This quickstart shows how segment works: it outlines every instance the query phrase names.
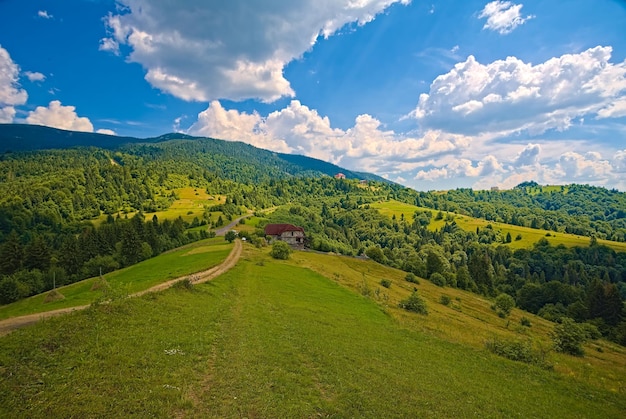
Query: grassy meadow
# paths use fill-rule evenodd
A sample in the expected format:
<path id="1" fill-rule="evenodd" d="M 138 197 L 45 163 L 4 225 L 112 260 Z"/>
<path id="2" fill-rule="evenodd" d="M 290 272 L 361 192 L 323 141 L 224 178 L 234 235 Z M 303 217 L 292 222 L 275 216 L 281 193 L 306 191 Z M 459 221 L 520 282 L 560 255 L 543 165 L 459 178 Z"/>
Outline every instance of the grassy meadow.
<path id="1" fill-rule="evenodd" d="M 444 226 L 447 214 L 452 216 L 459 227 L 467 231 L 475 231 L 477 227 L 482 229 L 491 224 L 495 231 L 500 231 L 503 237 L 510 232 L 513 242 L 506 244 L 513 249 L 528 248 L 544 237 L 553 246 L 564 245 L 568 247 L 580 246 L 584 247 L 589 245 L 590 241 L 589 237 L 540 229 L 535 229 L 491 221 L 453 213 L 443 212 L 444 216 L 443 220 L 434 220 L 439 211 L 429 208 L 419 207 L 393 200 L 371 203 L 370 207 L 377 209 L 384 215 L 391 217 L 395 215 L 398 221 L 403 214 L 407 221 L 412 222 L 414 211 L 429 211 L 433 214 L 428 228 L 432 230 L 440 229 Z M 599 239 L 598 243 L 609 247 L 617 251 L 626 252 L 626 243 Z M 514 239 L 521 234 L 521 240 Z"/>
<path id="2" fill-rule="evenodd" d="M 148 213 L 144 213 L 146 220 L 150 220 L 155 214 L 161 221 L 166 219 L 173 220 L 180 217 L 187 222 L 192 222 L 195 216 L 201 221 L 205 212 L 205 207 L 217 205 L 225 202 L 226 195 L 210 195 L 206 193 L 205 189 L 201 188 L 186 187 L 172 190 L 178 197 L 167 210 Z M 97 225 L 106 221 L 107 215 L 103 215 L 92 221 Z M 220 212 L 213 212 L 209 221 L 217 221 L 218 217 L 223 214 Z M 126 214 L 120 214 L 120 216 L 130 218 L 136 213 L 130 212 Z"/>
<path id="3" fill-rule="evenodd" d="M 222 262 L 230 252 L 233 245 L 225 242 L 223 237 L 216 238 L 199 241 L 120 270 L 102 275 L 112 289 L 123 294 L 129 294 L 144 290 L 165 281 L 211 268 Z M 100 279 L 96 277 L 58 288 L 56 289 L 66 298 L 57 301 L 45 302 L 46 293 L 37 295 L 0 307 L 0 319 L 89 304 L 100 298 L 103 293 L 99 290 L 93 290 L 94 283 Z"/>
<path id="4" fill-rule="evenodd" d="M 5 417 L 347 417 L 546 417 L 579 417 L 622 418 L 626 409 L 626 351 L 601 340 L 587 345 L 584 359 L 551 353 L 553 371 L 501 358 L 484 350 L 484 340 L 494 334 L 513 339 L 530 339 L 538 345 L 546 344 L 551 323 L 516 309 L 508 320 L 499 318 L 489 307 L 491 302 L 464 291 L 437 287 L 422 279 L 419 286 L 405 282 L 402 272 L 360 259 L 296 251 L 287 262 L 271 259 L 268 250 L 245 245 L 243 257 L 233 269 L 210 282 L 189 288 L 175 287 L 164 292 L 92 307 L 88 310 L 45 321 L 0 338 L 0 416 Z M 414 285 L 428 302 L 428 317 L 399 310 L 396 303 L 410 293 Z M 531 328 L 518 326 L 522 314 L 532 320 Z M 438 303 L 442 294 L 450 295 L 452 303 L 448 306 Z M 378 286 L 382 278 L 392 281 L 390 289 Z"/>

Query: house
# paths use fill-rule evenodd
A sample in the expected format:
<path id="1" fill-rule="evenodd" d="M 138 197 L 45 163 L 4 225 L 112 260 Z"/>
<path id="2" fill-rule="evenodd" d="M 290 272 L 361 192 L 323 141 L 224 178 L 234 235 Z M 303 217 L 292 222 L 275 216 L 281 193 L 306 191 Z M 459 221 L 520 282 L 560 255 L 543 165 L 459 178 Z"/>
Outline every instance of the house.
<path id="1" fill-rule="evenodd" d="M 336 179 L 344 179 L 346 178 L 345 174 L 341 173 L 337 173 L 334 177 Z"/>
<path id="2" fill-rule="evenodd" d="M 270 237 L 270 241 L 279 240 L 285 242 L 295 249 L 304 249 L 305 237 L 304 228 L 288 224 L 267 224 L 264 229 L 265 235 Z"/>

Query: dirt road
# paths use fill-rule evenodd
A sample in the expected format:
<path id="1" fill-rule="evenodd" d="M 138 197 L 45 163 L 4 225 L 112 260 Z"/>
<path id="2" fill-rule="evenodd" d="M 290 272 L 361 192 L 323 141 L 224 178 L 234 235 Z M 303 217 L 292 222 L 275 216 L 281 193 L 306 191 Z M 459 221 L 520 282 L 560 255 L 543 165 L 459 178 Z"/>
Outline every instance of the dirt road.
<path id="1" fill-rule="evenodd" d="M 130 295 L 130 297 L 137 297 L 148 293 L 161 291 L 172 286 L 177 282 L 186 278 L 192 279 L 194 284 L 208 281 L 224 273 L 235 266 L 242 253 L 242 242 L 239 240 L 235 240 L 233 249 L 227 257 L 222 263 L 207 270 L 190 275 L 183 276 L 157 285 L 145 290 Z M 75 311 L 86 309 L 90 305 L 83 305 L 44 312 L 0 320 L 0 336 L 4 336 L 12 331 L 35 323 L 39 320 Z"/>

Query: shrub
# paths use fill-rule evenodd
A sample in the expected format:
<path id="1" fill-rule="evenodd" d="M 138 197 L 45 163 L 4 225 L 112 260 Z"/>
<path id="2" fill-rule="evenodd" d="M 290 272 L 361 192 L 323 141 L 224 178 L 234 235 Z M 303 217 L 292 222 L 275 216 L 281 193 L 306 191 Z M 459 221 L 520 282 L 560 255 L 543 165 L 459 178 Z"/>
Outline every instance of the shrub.
<path id="1" fill-rule="evenodd" d="M 418 277 L 414 274 L 410 272 L 405 276 L 405 280 L 408 282 L 418 284 L 419 286 L 419 281 Z"/>
<path id="2" fill-rule="evenodd" d="M 599 339 L 603 336 L 602 335 L 600 331 L 596 325 L 587 322 L 580 324 L 580 325 L 584 332 L 587 339 L 591 340 L 595 340 Z"/>
<path id="3" fill-rule="evenodd" d="M 556 351 L 576 356 L 584 356 L 584 351 L 581 345 L 587 340 L 587 335 L 583 327 L 570 318 L 563 317 L 560 324 L 556 324 L 550 335 L 551 337 Z"/>
<path id="4" fill-rule="evenodd" d="M 521 234 L 517 234 L 516 238 L 514 239 L 517 241 L 522 240 L 522 236 Z"/>
<path id="5" fill-rule="evenodd" d="M 400 301 L 399 306 L 400 308 L 420 314 L 427 315 L 428 312 L 425 300 L 418 295 L 417 291 L 413 291 L 413 292 L 407 299 Z"/>
<path id="6" fill-rule="evenodd" d="M 508 359 L 535 365 L 548 369 L 552 368 L 552 366 L 546 359 L 547 351 L 540 349 L 538 350 L 534 349 L 532 343 L 529 341 L 510 341 L 497 337 L 495 337 L 485 342 L 485 346 L 490 352 Z"/>
<path id="7" fill-rule="evenodd" d="M 446 278 L 441 274 L 437 272 L 436 272 L 431 275 L 430 280 L 432 283 L 436 285 L 441 287 L 445 287 L 446 283 Z"/>
<path id="8" fill-rule="evenodd" d="M 386 288 L 390 288 L 392 284 L 392 282 L 388 279 L 383 279 L 380 281 L 380 285 Z"/>
<path id="9" fill-rule="evenodd" d="M 451 301 L 451 297 L 447 295 L 444 294 L 443 296 L 442 294 L 439 300 L 440 303 L 446 306 L 450 305 Z"/>
<path id="10" fill-rule="evenodd" d="M 530 319 L 529 319 L 526 317 L 522 317 L 520 320 L 520 324 L 523 326 L 527 327 L 531 327 L 531 324 Z"/>
<path id="11" fill-rule="evenodd" d="M 277 241 L 273 243 L 272 248 L 270 254 L 273 258 L 278 259 L 284 260 L 288 259 L 291 252 L 290 246 L 286 243 L 282 241 Z"/>
<path id="12" fill-rule="evenodd" d="M 505 293 L 500 293 L 496 298 L 492 309 L 496 311 L 499 317 L 505 318 L 510 315 L 511 311 L 515 306 L 515 300 L 509 295 Z"/>

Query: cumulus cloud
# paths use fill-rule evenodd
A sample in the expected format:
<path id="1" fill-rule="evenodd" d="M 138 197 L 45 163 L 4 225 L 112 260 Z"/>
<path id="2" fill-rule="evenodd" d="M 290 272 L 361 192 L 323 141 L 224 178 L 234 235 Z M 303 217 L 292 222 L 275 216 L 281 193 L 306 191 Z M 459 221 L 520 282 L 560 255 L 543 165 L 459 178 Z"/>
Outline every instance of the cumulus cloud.
<path id="1" fill-rule="evenodd" d="M 469 138 L 462 135 L 445 133 L 441 131 L 428 131 L 416 138 L 398 134 L 391 130 L 385 130 L 380 121 L 370 115 L 364 114 L 355 118 L 354 126 L 346 130 L 333 127 L 328 117 L 323 115 L 294 99 L 289 105 L 264 117 L 256 113 L 248 113 L 224 109 L 219 101 L 213 101 L 206 110 L 200 113 L 197 120 L 187 132 L 191 134 L 244 142 L 273 151 L 306 155 L 343 165 L 347 168 L 355 170 L 369 170 L 381 174 L 398 173 L 398 169 L 409 170 L 423 160 L 446 154 L 456 154 L 469 147 Z"/>
<path id="2" fill-rule="evenodd" d="M 117 135 L 116 132 L 110 129 L 99 129 L 95 131 L 97 132 L 96 133 L 108 135 Z"/>
<path id="3" fill-rule="evenodd" d="M 93 132 L 93 126 L 89 119 L 85 117 L 80 117 L 76 114 L 74 106 L 63 106 L 60 101 L 55 100 L 50 102 L 48 107 L 39 106 L 35 110 L 30 112 L 26 120 L 27 123 L 31 124 L 48 126 L 61 129 L 77 131 Z"/>
<path id="4" fill-rule="evenodd" d="M 517 156 L 514 162 L 514 166 L 518 167 L 521 166 L 530 166 L 534 165 L 538 162 L 538 158 L 541 151 L 541 146 L 538 144 L 528 144 Z"/>
<path id="5" fill-rule="evenodd" d="M 604 179 L 610 176 L 613 170 L 611 165 L 608 160 L 603 159 L 599 153 L 595 152 L 589 152 L 584 155 L 571 151 L 562 154 L 556 167 L 556 171 L 562 171 L 561 177 L 565 179 L 570 179 L 579 181 L 587 180 L 591 180 L 595 181 Z"/>
<path id="6" fill-rule="evenodd" d="M 511 57 L 484 65 L 471 56 L 447 73 L 439 76 L 431 83 L 429 92 L 420 95 L 417 107 L 410 115 L 418 119 L 423 128 L 434 129 L 446 129 L 453 132 L 472 135 L 490 133 L 494 138 L 522 132 L 537 135 L 549 130 L 567 130 L 574 119 L 589 115 L 597 118 L 622 117 L 626 111 L 626 61 L 615 64 L 610 62 L 612 48 L 599 46 L 576 54 L 566 54 L 536 65 Z"/>
<path id="7" fill-rule="evenodd" d="M 16 112 L 15 107 L 26 103 L 28 96 L 26 91 L 20 87 L 18 80 L 20 70 L 18 65 L 13 62 L 8 52 L 0 45 L 0 123 L 12 123 Z"/>
<path id="8" fill-rule="evenodd" d="M 485 5 L 485 6 L 478 16 L 479 19 L 487 18 L 487 22 L 484 24 L 483 29 L 488 29 L 503 34 L 507 34 L 511 32 L 516 28 L 535 16 L 529 15 L 523 18 L 520 11 L 524 4 L 514 4 L 509 1 L 493 1 Z"/>
<path id="9" fill-rule="evenodd" d="M 32 82 L 40 82 L 45 80 L 46 76 L 43 74 L 39 72 L 33 72 L 27 71 L 23 74 Z"/>
<path id="10" fill-rule="evenodd" d="M 255 98 L 269 103 L 283 96 L 294 96 L 294 91 L 282 73 L 286 64 L 299 57 L 314 45 L 319 36 L 328 37 L 347 24 L 365 25 L 393 3 L 409 4 L 410 0 L 284 0 L 272 2 L 252 2 L 245 0 L 234 0 L 226 2 L 208 2 L 201 0 L 182 0 L 175 2 L 167 0 L 120 0 L 121 12 L 107 16 L 105 20 L 110 35 L 100 43 L 100 49 L 117 53 L 121 44 L 130 47 L 129 61 L 140 63 L 147 71 L 146 80 L 154 87 L 187 101 L 209 101 L 222 98 L 236 100 Z"/>
<path id="11" fill-rule="evenodd" d="M 120 54 L 119 44 L 115 39 L 111 38 L 102 38 L 100 41 L 99 50 L 102 51 L 107 51 L 119 56 Z"/>

